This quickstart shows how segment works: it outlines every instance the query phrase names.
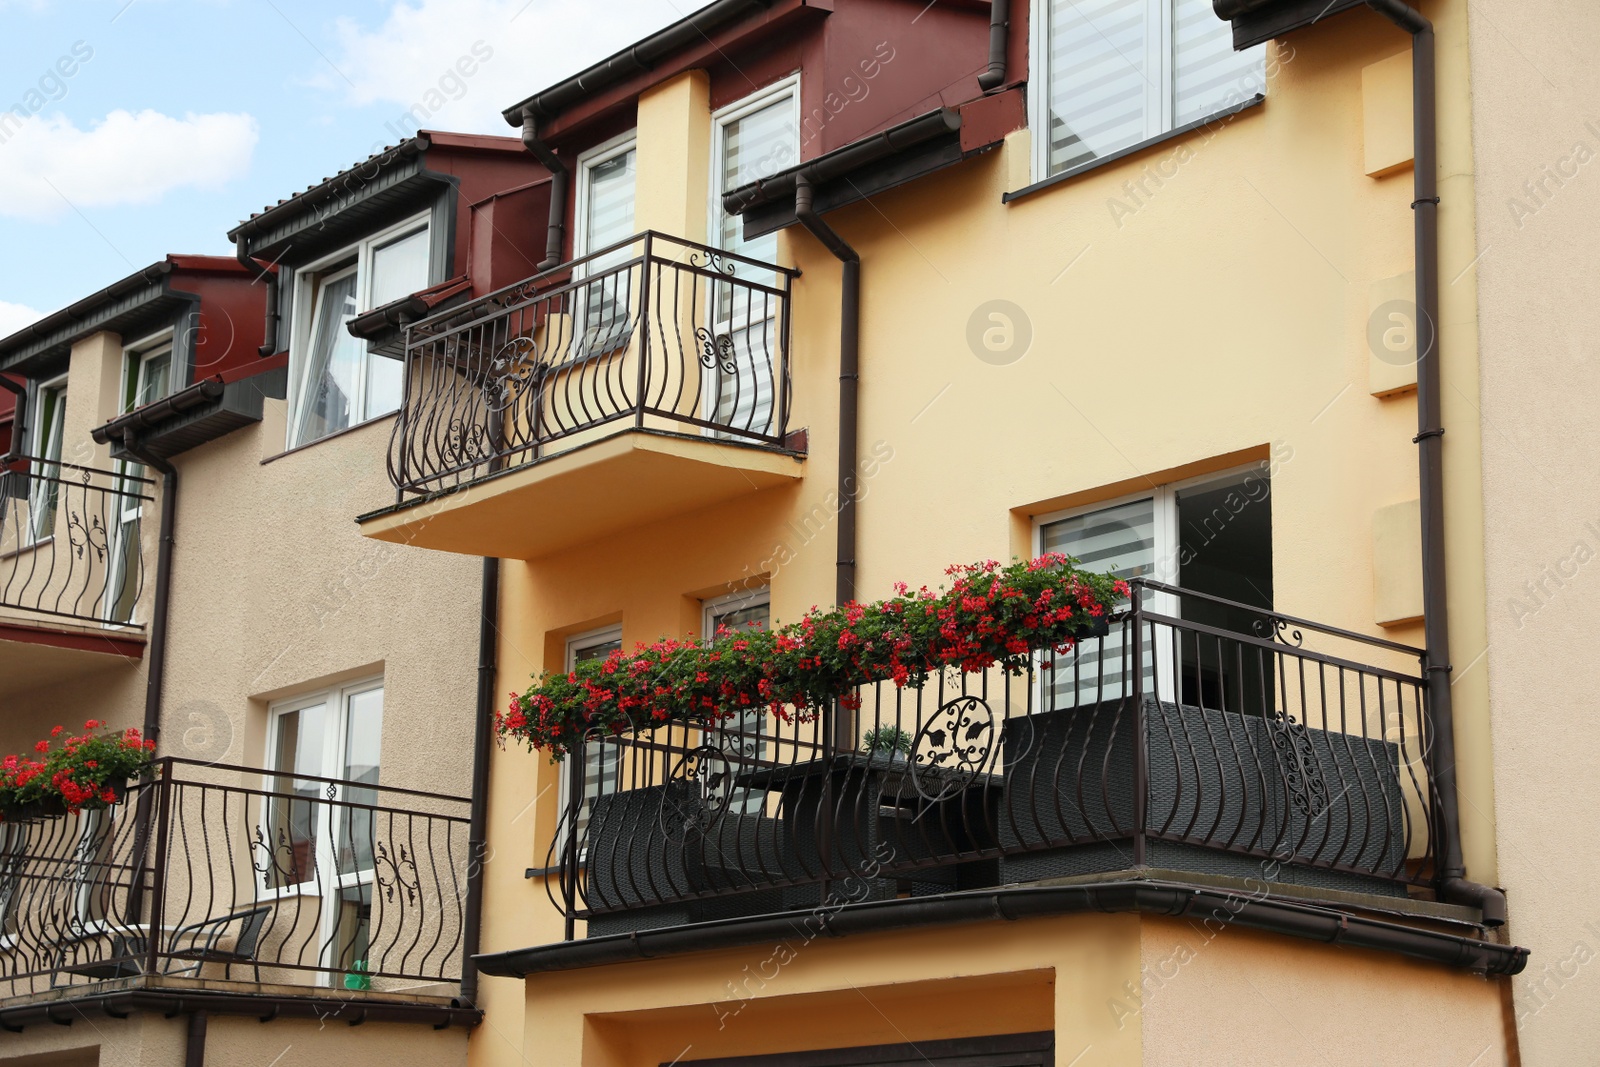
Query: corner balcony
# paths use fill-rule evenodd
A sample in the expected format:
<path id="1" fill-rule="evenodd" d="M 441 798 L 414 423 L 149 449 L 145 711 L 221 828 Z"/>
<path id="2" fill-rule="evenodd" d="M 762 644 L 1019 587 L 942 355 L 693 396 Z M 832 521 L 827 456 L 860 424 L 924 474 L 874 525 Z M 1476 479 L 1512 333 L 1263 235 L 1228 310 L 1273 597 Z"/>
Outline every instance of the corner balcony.
<path id="1" fill-rule="evenodd" d="M 0 693 L 45 686 L 56 680 L 142 658 L 146 638 L 141 613 L 146 550 L 143 516 L 152 501 L 154 482 L 124 470 L 106 471 L 28 456 L 13 456 L 0 470 Z"/>
<path id="2" fill-rule="evenodd" d="M 153 776 L 101 811 L 44 813 L 0 824 L 0 1026 L 72 1015 L 75 1000 L 138 1007 L 176 997 L 254 998 L 264 1017 L 325 1000 L 327 1014 L 380 1018 L 433 1011 L 441 1024 L 475 1022 L 475 1012 L 451 1006 L 461 981 L 468 876 L 468 798 L 169 758 L 158 761 Z"/>
<path id="3" fill-rule="evenodd" d="M 890 681 L 866 685 L 830 705 L 781 718 L 760 707 L 724 720 L 676 721 L 631 733 L 589 736 L 567 758 L 575 769 L 547 864 L 550 899 L 567 920 L 567 940 L 485 958 L 484 973 L 516 975 L 784 938 L 803 930 L 837 935 L 933 922 L 1010 918 L 1061 911 L 1157 911 L 1390 950 L 1482 971 L 1516 972 L 1527 953 L 1485 941 L 1475 912 L 1434 900 L 1438 841 L 1431 761 L 1433 731 L 1417 649 L 1170 586 L 1137 579 L 1134 604 L 1067 655 L 1042 656 L 1023 674 L 947 669 L 898 688 Z"/>
<path id="4" fill-rule="evenodd" d="M 803 474 L 803 456 L 788 436 L 790 287 L 798 272 L 648 231 L 624 242 L 409 326 L 404 344 L 405 395 L 393 434 L 388 470 L 398 492 L 395 506 L 359 518 L 365 536 L 474 555 L 529 559 L 625 529 L 794 482 Z"/>

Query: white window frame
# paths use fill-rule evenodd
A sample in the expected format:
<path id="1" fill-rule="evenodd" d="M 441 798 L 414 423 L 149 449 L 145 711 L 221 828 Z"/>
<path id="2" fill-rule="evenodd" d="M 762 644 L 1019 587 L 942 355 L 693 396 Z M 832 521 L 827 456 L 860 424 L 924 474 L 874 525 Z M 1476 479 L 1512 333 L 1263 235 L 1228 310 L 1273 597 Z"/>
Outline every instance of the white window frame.
<path id="1" fill-rule="evenodd" d="M 768 605 L 770 622 L 771 586 L 763 586 L 755 589 L 745 589 L 702 601 L 702 630 L 704 639 L 708 641 L 715 639 L 715 618 L 730 611 Z M 766 808 L 766 794 L 764 790 L 742 788 L 733 790 L 729 810 L 739 814 L 757 814 Z M 767 723 L 767 714 L 764 706 L 744 710 L 735 723 L 740 732 L 764 733 Z M 765 737 L 757 741 L 753 752 L 747 753 L 758 759 L 765 754 Z M 725 736 L 718 747 L 727 752 L 727 740 Z"/>
<path id="2" fill-rule="evenodd" d="M 1146 34 L 1144 51 L 1145 125 L 1142 141 L 1175 129 L 1175 66 L 1173 30 L 1176 0 L 1145 0 L 1145 25 L 1155 30 Z M 1030 18 L 1029 69 L 1038 76 L 1029 80 L 1028 120 L 1032 134 L 1032 178 L 1037 182 L 1053 176 L 1050 171 L 1050 73 L 1048 44 L 1051 15 L 1051 0 L 1040 0 Z M 1160 77 L 1150 78 L 1151 72 L 1158 72 Z"/>
<path id="3" fill-rule="evenodd" d="M 618 623 L 570 635 L 566 638 L 563 651 L 563 670 L 572 671 L 576 665 L 576 655 L 580 650 L 612 642 L 622 643 L 623 627 Z M 558 779 L 558 811 L 565 812 L 570 801 L 571 779 L 574 760 L 569 758 L 561 761 Z M 564 851 L 567 837 L 576 827 L 571 824 L 564 824 L 561 831 L 562 839 L 559 844 L 558 852 Z M 585 801 L 590 797 L 586 792 Z"/>
<path id="4" fill-rule="evenodd" d="M 55 482 L 35 483 L 30 498 L 26 542 L 19 547 L 26 548 L 46 543 L 54 537 L 55 515 L 51 515 L 48 529 L 41 528 L 39 521 L 44 514 L 41 504 L 53 487 L 58 493 L 61 482 L 65 480 L 62 466 L 65 446 L 66 401 L 68 397 L 68 375 L 64 374 L 38 384 L 33 391 L 33 402 L 25 413 L 30 421 L 28 454 L 35 458 L 36 477 L 55 478 Z M 57 454 L 52 461 L 48 456 L 48 432 L 44 416 L 44 396 L 48 391 L 58 394 L 52 426 L 60 437 Z M 54 465 L 54 472 L 44 469 L 49 465 Z"/>
<path id="5" fill-rule="evenodd" d="M 598 250 L 588 248 L 588 229 L 590 202 L 589 184 L 589 171 L 600 165 L 637 148 L 637 130 L 630 130 L 579 154 L 575 169 L 578 177 L 574 208 L 573 259 L 577 260 Z M 635 173 L 635 205 L 637 205 L 637 167 Z"/>
<path id="6" fill-rule="evenodd" d="M 265 765 L 263 769 L 263 789 L 274 793 L 274 778 L 296 778 L 294 770 L 275 768 L 283 717 L 321 705 L 331 710 L 325 727 L 324 756 L 335 761 L 333 766 L 325 765 L 317 770 L 300 772 L 318 778 L 338 779 L 348 737 L 347 709 L 350 698 L 385 689 L 383 676 L 376 676 L 301 694 L 273 703 L 269 708 Z M 300 883 L 278 888 L 279 894 L 294 895 L 315 890 L 315 876 Z M 341 880 L 371 873 L 364 871 L 339 875 Z M 318 862 L 323 860 L 319 850 Z M 332 835 L 324 835 L 325 841 Z"/>
<path id="7" fill-rule="evenodd" d="M 1056 522 L 1147 500 L 1152 501 L 1155 538 L 1151 579 L 1169 585 L 1180 586 L 1179 557 L 1182 542 L 1178 519 L 1178 495 L 1186 489 L 1232 479 L 1242 480 L 1252 473 L 1263 473 L 1263 464 L 1258 462 L 1242 465 L 1159 485 L 1153 488 L 1037 516 L 1033 520 L 1032 545 L 1035 558 L 1044 552 L 1044 528 Z M 1173 594 L 1152 590 L 1143 605 L 1148 611 L 1173 617 L 1181 617 L 1180 598 Z M 1154 651 L 1162 663 L 1172 660 L 1171 630 L 1159 630 L 1157 635 L 1158 648 Z M 1171 678 L 1158 675 L 1159 700 L 1175 701 Z M 1036 671 L 1037 707 L 1046 707 L 1043 674 Z"/>
<path id="8" fill-rule="evenodd" d="M 320 778 L 339 779 L 348 737 L 348 705 L 351 698 L 386 688 L 383 676 L 373 676 L 305 693 L 273 703 L 269 708 L 262 790 L 277 793 L 275 779 L 296 777 L 294 770 L 269 766 L 276 762 L 282 721 L 285 715 L 323 705 L 329 709 L 324 740 L 324 761 L 335 761 L 316 770 L 300 772 Z M 336 952 L 337 928 L 342 892 L 374 883 L 375 867 L 369 869 L 341 872 L 326 880 L 319 893 L 315 873 L 302 882 L 272 888 L 256 886 L 256 903 L 294 897 L 311 897 L 319 900 L 319 942 L 324 952 Z M 333 851 L 338 830 L 334 823 L 338 807 L 329 804 L 320 816 L 314 861 L 318 869 L 334 872 Z M 268 823 L 273 800 L 266 797 L 260 811 L 260 832 L 268 842 L 272 840 L 272 828 Z M 318 975 L 319 984 L 332 986 L 336 977 L 330 970 Z M 321 959 L 319 965 L 331 969 L 333 959 Z M 364 783 L 359 788 L 376 788 Z M 325 788 L 319 782 L 318 794 Z"/>
<path id="9" fill-rule="evenodd" d="M 123 581 L 124 538 L 131 536 L 137 539 L 138 524 L 143 518 L 143 501 L 140 493 L 143 465 L 129 460 L 120 460 L 116 463 L 114 487 L 121 495 L 116 497 L 117 521 L 108 551 L 105 590 L 101 606 L 102 619 L 113 625 L 127 625 L 136 622 L 135 614 L 124 620 L 115 619 L 114 592 Z M 144 392 L 148 367 L 147 357 L 164 349 L 168 356 L 168 379 L 165 392 L 144 402 L 152 403 L 179 391 L 176 329 L 168 327 L 124 346 L 121 381 L 122 394 L 119 398 L 119 414 L 126 414 L 140 406 L 138 399 Z"/>
<path id="10" fill-rule="evenodd" d="M 435 240 L 431 210 L 425 210 L 296 268 L 289 366 L 289 394 L 286 448 L 303 447 L 331 435 L 303 440 L 294 439 L 306 400 L 318 289 L 353 269 L 356 275 L 357 314 L 372 310 L 371 295 L 373 250 L 421 231 L 428 233 L 428 283 L 432 283 Z M 353 418 L 346 430 L 389 416 L 392 412 L 366 413 L 369 361 L 386 357 L 374 354 L 363 344 L 361 366 L 351 401 Z"/>
<path id="11" fill-rule="evenodd" d="M 801 75 L 797 72 L 715 111 L 712 116 L 712 126 L 708 213 L 708 244 L 738 254 L 735 250 L 725 248 L 722 231 L 724 209 L 721 195 L 730 190 L 722 189 L 725 159 L 724 127 L 767 107 L 786 95 L 790 103 L 794 163 L 798 163 L 800 150 Z M 707 300 L 707 325 L 713 337 L 719 340 L 749 333 L 758 324 L 737 313 L 737 301 L 732 301 L 729 315 L 724 318 L 714 298 Z M 705 407 L 704 417 L 715 423 L 721 413 L 718 369 L 714 366 L 702 369 L 702 394 Z M 774 381 L 767 401 L 770 411 L 778 404 L 779 385 Z M 703 428 L 703 435 L 715 437 L 731 436 L 712 427 Z M 770 317 L 768 329 L 776 331 L 777 325 Z M 777 411 L 772 410 L 768 425 Z"/>
<path id="12" fill-rule="evenodd" d="M 711 163 L 708 204 L 708 232 L 713 246 L 722 248 L 721 226 L 724 210 L 722 197 L 728 190 L 721 188 L 725 160 L 724 127 L 770 105 L 774 99 L 787 94 L 791 99 L 794 140 L 794 159 L 790 166 L 799 162 L 800 136 L 801 75 L 796 72 L 719 109 L 712 113 Z"/>

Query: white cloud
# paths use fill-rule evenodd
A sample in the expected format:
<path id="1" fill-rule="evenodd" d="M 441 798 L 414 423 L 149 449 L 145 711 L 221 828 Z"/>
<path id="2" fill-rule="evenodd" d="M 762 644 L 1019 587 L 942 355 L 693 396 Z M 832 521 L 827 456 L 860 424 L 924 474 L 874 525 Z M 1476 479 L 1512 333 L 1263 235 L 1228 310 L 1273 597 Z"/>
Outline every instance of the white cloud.
<path id="1" fill-rule="evenodd" d="M 314 79 L 316 86 L 344 93 L 354 105 L 383 104 L 393 110 L 381 139 L 389 143 L 419 127 L 510 135 L 499 111 L 684 16 L 700 3 L 671 0 L 399 0 L 375 29 L 341 18 L 336 27 L 339 47 Z"/>
<path id="2" fill-rule="evenodd" d="M 43 313 L 21 304 L 0 301 L 0 338 L 7 337 L 35 321 L 43 317 Z"/>
<path id="3" fill-rule="evenodd" d="M 135 113 L 117 109 L 85 131 L 63 116 L 31 116 L 19 122 L 14 112 L 0 112 L 0 214 L 27 219 L 50 219 L 72 209 L 150 203 L 179 188 L 216 189 L 247 171 L 258 136 L 258 122 L 248 114 L 190 114 L 178 119 L 149 109 Z"/>

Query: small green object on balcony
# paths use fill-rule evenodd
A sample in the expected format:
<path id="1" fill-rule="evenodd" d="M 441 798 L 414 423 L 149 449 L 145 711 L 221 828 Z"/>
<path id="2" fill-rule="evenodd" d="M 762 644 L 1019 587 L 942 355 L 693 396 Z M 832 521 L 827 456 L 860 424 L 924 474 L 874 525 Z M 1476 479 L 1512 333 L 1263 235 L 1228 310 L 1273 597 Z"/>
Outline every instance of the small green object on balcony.
<path id="1" fill-rule="evenodd" d="M 863 745 L 869 754 L 885 754 L 892 758 L 896 755 L 906 755 L 910 753 L 912 742 L 910 734 L 896 726 L 877 726 L 865 732 L 863 736 Z"/>
<path id="2" fill-rule="evenodd" d="M 366 961 L 358 959 L 352 962 L 350 971 L 344 977 L 344 986 L 347 990 L 360 991 L 366 991 L 371 989 L 371 980 L 368 974 Z"/>

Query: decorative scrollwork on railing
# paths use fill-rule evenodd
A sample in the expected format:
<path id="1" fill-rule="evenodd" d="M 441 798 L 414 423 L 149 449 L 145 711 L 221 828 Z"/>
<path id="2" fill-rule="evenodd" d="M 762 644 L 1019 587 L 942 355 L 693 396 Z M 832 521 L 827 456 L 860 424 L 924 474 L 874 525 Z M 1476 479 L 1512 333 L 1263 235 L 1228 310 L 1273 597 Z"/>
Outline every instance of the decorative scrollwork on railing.
<path id="1" fill-rule="evenodd" d="M 912 743 L 910 758 L 912 781 L 919 795 L 929 801 L 941 801 L 964 790 L 988 767 L 998 743 L 995 712 L 986 701 L 976 696 L 961 696 L 946 702 L 919 729 Z"/>
<path id="2" fill-rule="evenodd" d="M 268 837 L 260 825 L 254 828 L 253 837 L 248 843 L 252 868 L 261 875 L 263 888 L 273 889 L 289 885 L 295 885 L 305 880 L 296 861 L 295 848 L 284 828 L 278 828 L 275 845 Z"/>
<path id="3" fill-rule="evenodd" d="M 709 270 L 732 277 L 736 274 L 737 265 L 727 260 L 720 252 L 712 250 L 690 252 L 688 259 L 690 266 Z"/>
<path id="4" fill-rule="evenodd" d="M 1300 629 L 1291 626 L 1287 620 L 1274 616 L 1268 616 L 1252 622 L 1252 628 L 1257 636 L 1291 647 L 1299 648 L 1303 646 L 1304 635 Z"/>
<path id="5" fill-rule="evenodd" d="M 1300 812 L 1311 818 L 1320 817 L 1329 807 L 1328 789 L 1321 765 L 1312 746 L 1306 727 L 1293 716 L 1280 711 L 1267 715 L 1268 733 L 1271 739 L 1289 800 Z"/>
<path id="6" fill-rule="evenodd" d="M 374 848 L 374 880 L 386 900 L 394 902 L 398 891 L 403 891 L 405 895 L 403 903 L 415 904 L 420 890 L 420 880 L 414 858 L 405 846 L 401 845 L 392 853 L 386 842 L 378 841 Z"/>
<path id="7" fill-rule="evenodd" d="M 85 519 L 75 509 L 69 512 L 67 527 L 69 542 L 78 559 L 83 559 L 87 550 L 93 550 L 97 561 L 104 562 L 108 545 L 107 531 L 99 516 L 91 515 Z"/>
<path id="8" fill-rule="evenodd" d="M 486 407 L 490 413 L 500 414 L 510 409 L 528 385 L 536 379 L 542 367 L 538 345 L 529 336 L 518 336 L 505 343 L 491 360 L 483 389 Z"/>
<path id="9" fill-rule="evenodd" d="M 708 370 L 720 369 L 721 373 L 736 374 L 738 370 L 734 339 L 729 333 L 717 333 L 706 327 L 696 327 L 695 335 L 700 347 L 700 362 Z"/>
<path id="10" fill-rule="evenodd" d="M 660 830 L 670 838 L 676 838 L 692 826 L 702 829 L 727 811 L 734 789 L 735 765 L 723 750 L 713 744 L 703 744 L 684 753 L 672 768 L 668 778 L 668 782 L 687 782 L 694 787 L 697 803 L 683 804 L 681 796 L 668 789 L 664 794 L 659 816 Z"/>
<path id="11" fill-rule="evenodd" d="M 470 423 L 463 419 L 453 418 L 447 425 L 441 452 L 446 461 L 455 464 L 470 464 L 485 458 L 490 454 L 489 433 L 482 424 Z"/>

